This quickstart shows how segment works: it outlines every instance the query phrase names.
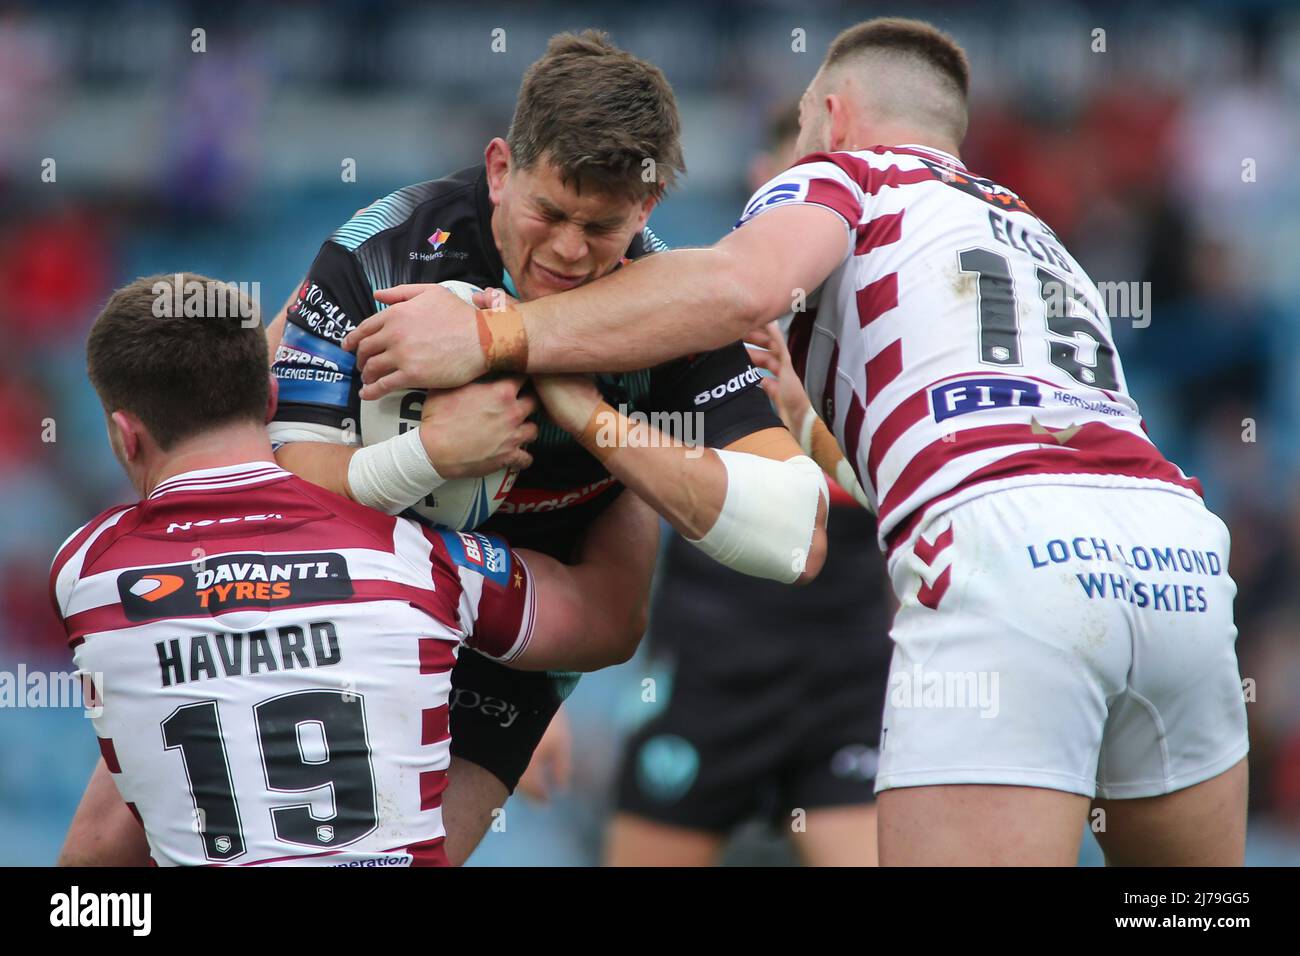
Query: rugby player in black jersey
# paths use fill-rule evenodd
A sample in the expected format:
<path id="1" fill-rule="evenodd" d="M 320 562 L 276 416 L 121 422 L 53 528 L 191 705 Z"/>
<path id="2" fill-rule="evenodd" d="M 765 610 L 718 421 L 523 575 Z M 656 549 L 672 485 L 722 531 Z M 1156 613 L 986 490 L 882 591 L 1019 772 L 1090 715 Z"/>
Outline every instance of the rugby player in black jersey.
<path id="1" fill-rule="evenodd" d="M 535 426 L 524 422 L 534 402 L 522 377 L 475 383 L 449 393 L 430 393 L 420 414 L 445 428 L 420 428 L 364 448 L 358 430 L 361 382 L 354 355 L 339 346 L 348 331 L 405 292 L 382 293 L 391 287 L 461 280 L 526 300 L 576 287 L 663 247 L 644 225 L 664 189 L 683 170 L 675 99 L 662 72 L 591 33 L 558 35 L 524 77 L 509 135 L 486 146 L 485 164 L 400 190 L 361 211 L 324 243 L 288 310 L 274 364 L 281 400 L 271 431 L 280 464 L 308 479 L 390 513 L 411 506 L 447 478 L 489 474 L 505 465 L 526 465 L 499 511 L 482 526 L 512 542 L 570 561 L 583 537 L 627 486 L 708 555 L 745 573 L 790 582 L 811 580 L 824 561 L 826 494 L 821 473 L 774 414 L 741 343 L 641 371 L 604 376 L 552 376 L 534 383 L 546 411 Z M 451 862 L 465 860 L 511 792 L 552 716 L 578 675 L 513 672 L 479 655 L 466 652 L 453 670 L 451 783 L 443 803 Z M 665 411 L 709 448 L 687 448 L 628 415 Z M 599 666 L 622 662 L 634 652 L 640 628 L 629 627 L 627 645 L 611 649 Z"/>

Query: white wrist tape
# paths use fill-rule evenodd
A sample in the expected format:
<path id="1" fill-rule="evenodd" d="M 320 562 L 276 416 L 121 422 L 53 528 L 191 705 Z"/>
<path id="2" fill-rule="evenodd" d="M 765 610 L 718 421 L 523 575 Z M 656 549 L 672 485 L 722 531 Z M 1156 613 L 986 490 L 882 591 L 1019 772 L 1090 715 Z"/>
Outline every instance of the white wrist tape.
<path id="1" fill-rule="evenodd" d="M 445 482 L 432 465 L 423 446 L 418 429 L 414 428 L 400 435 L 358 450 L 350 460 L 347 483 L 355 501 L 390 514 L 396 514 L 406 509 Z"/>
<path id="2" fill-rule="evenodd" d="M 829 497 L 825 478 L 819 466 L 806 456 L 797 456 L 783 462 L 751 454 L 721 450 L 716 452 L 727 470 L 728 484 L 723 507 L 715 524 L 702 539 L 689 541 L 715 560 L 742 573 L 792 584 L 804 570 L 816 527 L 816 516 L 820 499 Z"/>
<path id="3" fill-rule="evenodd" d="M 875 514 L 875 511 L 860 484 L 850 464 L 846 458 L 841 458 L 836 464 L 833 477 L 840 486 L 849 493 L 859 505 L 870 513 Z"/>
<path id="4" fill-rule="evenodd" d="M 834 464 L 834 469 L 831 475 L 840 486 L 850 494 L 859 505 L 871 513 L 875 513 L 848 460 L 841 454 Z M 809 407 L 800 423 L 797 438 L 801 448 L 810 456 L 813 454 L 812 437 L 815 425 L 819 418 L 813 409 Z"/>
<path id="5" fill-rule="evenodd" d="M 818 418 L 815 411 L 810 406 L 806 411 L 799 426 L 797 438 L 799 444 L 807 456 L 812 456 L 812 443 L 811 438 L 814 425 Z"/>

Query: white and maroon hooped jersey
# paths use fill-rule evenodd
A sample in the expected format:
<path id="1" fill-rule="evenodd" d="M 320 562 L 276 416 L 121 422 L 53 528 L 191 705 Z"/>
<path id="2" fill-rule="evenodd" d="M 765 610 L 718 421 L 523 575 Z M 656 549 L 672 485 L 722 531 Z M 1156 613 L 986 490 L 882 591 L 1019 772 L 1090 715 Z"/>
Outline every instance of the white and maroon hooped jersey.
<path id="1" fill-rule="evenodd" d="M 369 509 L 312 485 L 267 461 L 180 474 L 160 484 L 147 500 L 105 512 L 78 531 L 61 547 L 51 570 L 51 591 L 83 677 L 93 679 L 100 747 L 118 788 L 145 828 L 154 861 L 160 865 L 305 863 L 356 866 L 445 865 L 441 799 L 450 759 L 448 713 L 451 673 L 461 641 L 503 662 L 519 655 L 531 636 L 535 596 L 528 569 L 501 539 L 478 533 L 439 532 Z"/>
<path id="2" fill-rule="evenodd" d="M 765 184 L 749 202 L 737 227 L 766 211 L 793 203 L 821 205 L 839 214 L 849 225 L 845 260 L 789 321 L 790 349 L 811 399 L 839 440 L 878 513 L 881 546 L 891 550 L 907 540 L 924 519 L 982 493 L 1019 484 L 1051 483 L 1162 487 L 1199 496 L 1200 485 L 1164 458 L 1147 437 L 1137 407 L 1127 390 L 1101 293 L 1046 225 L 1011 190 L 968 172 L 955 157 L 929 148 L 899 147 L 812 154 Z"/>

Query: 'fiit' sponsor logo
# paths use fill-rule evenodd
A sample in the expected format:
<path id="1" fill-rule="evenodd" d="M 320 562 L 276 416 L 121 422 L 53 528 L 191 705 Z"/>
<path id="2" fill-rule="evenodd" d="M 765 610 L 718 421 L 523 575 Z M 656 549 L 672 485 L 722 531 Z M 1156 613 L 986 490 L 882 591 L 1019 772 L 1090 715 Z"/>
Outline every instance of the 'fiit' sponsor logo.
<path id="1" fill-rule="evenodd" d="M 272 555 L 245 553 L 208 557 L 192 563 L 131 570 L 118 575 L 117 585 L 125 616 L 134 621 L 216 614 L 242 608 L 264 608 L 287 603 L 322 603 L 349 599 L 354 593 L 345 558 L 338 553 L 322 553 Z"/>
<path id="2" fill-rule="evenodd" d="M 1027 381 L 1009 378 L 982 378 L 960 380 L 934 386 L 929 393 L 934 417 L 937 422 L 960 415 L 992 408 L 1026 407 L 1041 407 L 1041 393 L 1037 384 Z"/>
<path id="3" fill-rule="evenodd" d="M 50 926 L 58 927 L 129 927 L 134 936 L 148 936 L 151 931 L 151 894 L 147 892 L 125 893 L 83 893 L 74 884 L 68 893 L 57 893 L 51 896 Z"/>

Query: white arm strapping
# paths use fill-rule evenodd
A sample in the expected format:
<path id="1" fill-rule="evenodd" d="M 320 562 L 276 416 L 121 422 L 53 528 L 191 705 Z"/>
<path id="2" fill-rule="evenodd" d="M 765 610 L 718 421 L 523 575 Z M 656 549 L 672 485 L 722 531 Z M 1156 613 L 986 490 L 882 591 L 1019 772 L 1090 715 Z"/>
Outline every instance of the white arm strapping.
<path id="1" fill-rule="evenodd" d="M 418 428 L 371 446 L 359 449 L 350 460 L 347 481 L 353 500 L 389 514 L 398 514 L 446 482 L 431 464 L 420 440 Z M 356 446 L 356 430 L 314 423 L 294 422 L 272 422 L 267 428 L 274 448 L 297 442 L 316 442 Z"/>
<path id="2" fill-rule="evenodd" d="M 348 486 L 355 501 L 389 514 L 398 514 L 446 482 L 438 473 L 430 461 L 422 443 L 418 429 L 413 428 L 402 434 L 360 449 L 351 458 L 348 471 Z"/>
<path id="3" fill-rule="evenodd" d="M 822 470 L 809 457 L 801 455 L 782 462 L 752 454 L 720 450 L 716 452 L 726 468 L 728 481 L 725 501 L 716 523 L 701 540 L 686 539 L 723 565 L 752 576 L 792 583 L 803 572 L 816 529 L 816 517 L 820 499 L 830 498 Z"/>

